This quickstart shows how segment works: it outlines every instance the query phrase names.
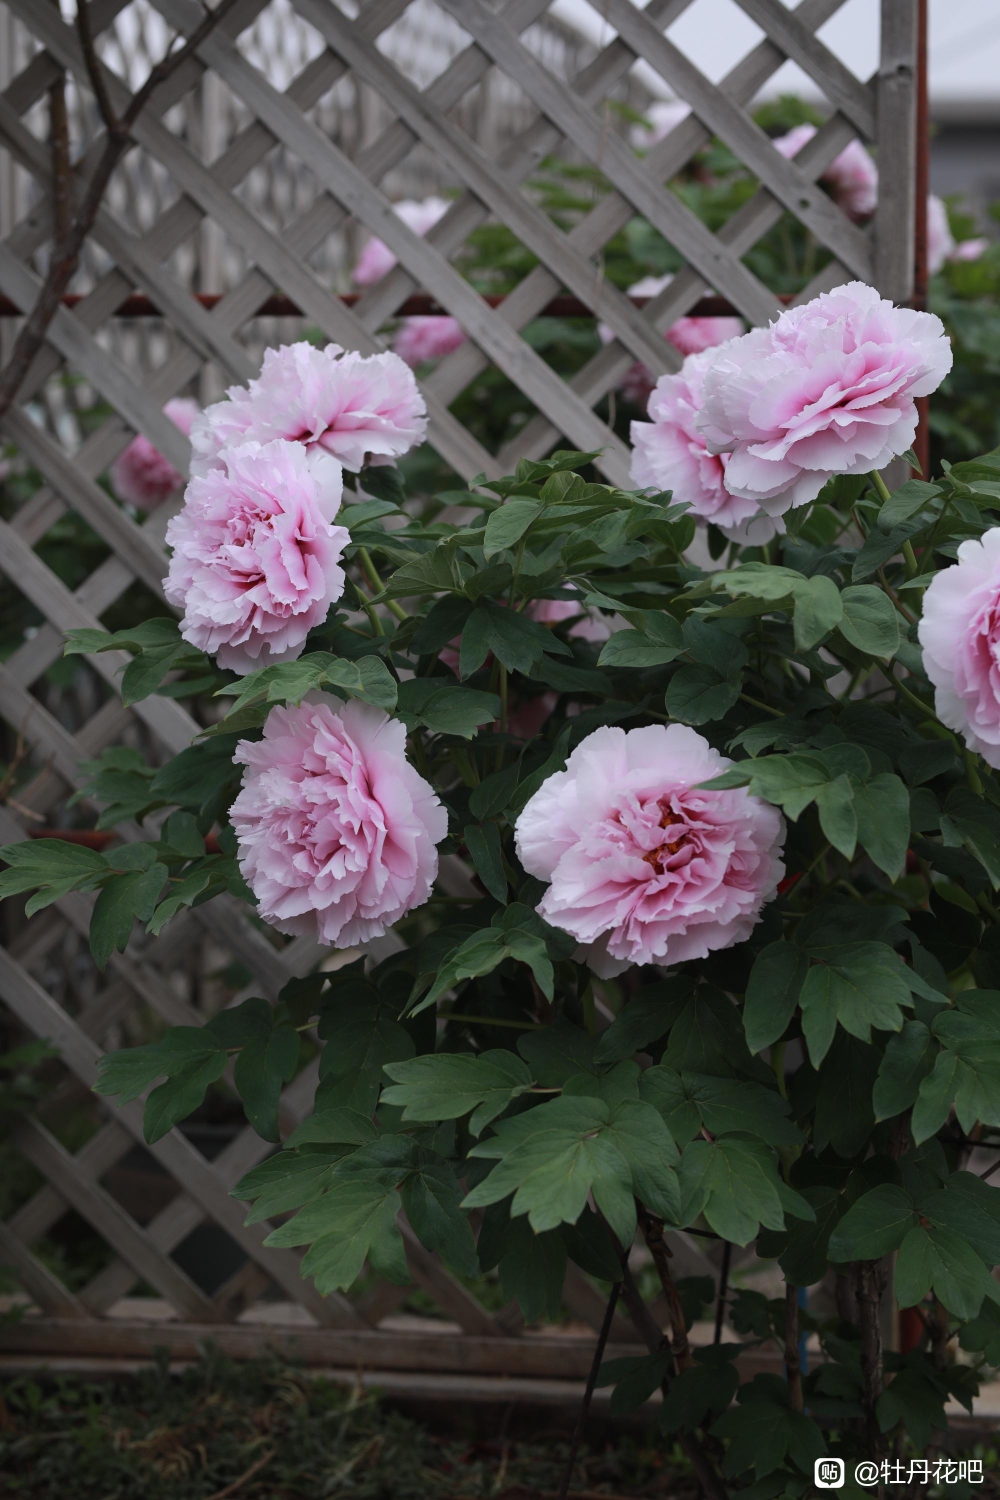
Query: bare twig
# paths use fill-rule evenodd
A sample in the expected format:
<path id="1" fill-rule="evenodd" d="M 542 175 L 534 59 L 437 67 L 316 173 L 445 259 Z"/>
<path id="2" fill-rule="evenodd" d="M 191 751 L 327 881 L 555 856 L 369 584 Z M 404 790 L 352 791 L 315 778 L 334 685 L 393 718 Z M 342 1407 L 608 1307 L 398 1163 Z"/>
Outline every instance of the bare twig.
<path id="1" fill-rule="evenodd" d="M 790 1407 L 795 1411 L 800 1412 L 804 1409 L 801 1365 L 799 1353 L 799 1319 L 798 1288 L 787 1281 L 785 1299 L 784 1353 Z"/>
<path id="2" fill-rule="evenodd" d="M 275 1456 L 276 1450 L 272 1449 L 262 1454 L 246 1471 L 235 1480 L 221 1489 L 213 1493 L 208 1500 L 226 1500 L 237 1492 L 269 1463 Z"/>
<path id="3" fill-rule="evenodd" d="M 69 235 L 73 213 L 73 197 L 65 75 L 61 72 L 49 90 L 49 113 L 54 235 L 54 254 L 58 254 L 59 249 Z"/>
<path id="4" fill-rule="evenodd" d="M 566 1500 L 584 1431 L 600 1367 L 609 1335 L 621 1287 L 621 1282 L 613 1282 L 587 1381 L 578 1418 L 558 1493 L 557 1500 Z"/>
<path id="5" fill-rule="evenodd" d="M 96 99 L 101 117 L 109 136 L 114 136 L 119 128 L 119 121 L 108 92 L 103 66 L 97 53 L 95 41 L 90 23 L 91 0 L 78 0 L 76 15 L 77 33 L 89 80 Z"/>
<path id="6" fill-rule="evenodd" d="M 664 1240 L 664 1227 L 661 1221 L 652 1217 L 643 1207 L 638 1208 L 638 1221 L 644 1238 L 652 1256 L 667 1304 L 672 1334 L 671 1346 L 678 1370 L 688 1368 L 692 1362 L 692 1358 L 685 1315 L 679 1294 L 670 1269 L 670 1253 Z"/>
<path id="7" fill-rule="evenodd" d="M 857 1263 L 856 1293 L 861 1341 L 860 1358 L 863 1389 L 862 1402 L 865 1411 L 867 1441 L 871 1458 L 878 1460 L 884 1457 L 885 1442 L 876 1413 L 877 1402 L 883 1391 L 883 1357 L 881 1327 L 881 1304 L 884 1287 L 884 1271 L 880 1260 L 865 1260 Z"/>
<path id="8" fill-rule="evenodd" d="M 724 1243 L 717 1299 L 714 1335 L 713 1342 L 717 1345 L 721 1342 L 725 1318 L 726 1303 L 731 1265 L 732 1246 L 728 1241 Z"/>
<path id="9" fill-rule="evenodd" d="M 633 1323 L 650 1353 L 660 1353 L 670 1348 L 669 1343 L 654 1319 L 637 1287 L 627 1262 L 627 1254 L 615 1239 L 622 1268 L 621 1298 Z M 696 1434 L 679 1433 L 678 1442 L 688 1458 L 708 1500 L 727 1500 L 728 1491 L 709 1455 Z M 664 1394 L 669 1388 L 669 1380 L 663 1380 Z"/>
<path id="10" fill-rule="evenodd" d="M 45 335 L 60 306 L 61 300 L 77 269 L 84 244 L 92 230 L 112 174 L 131 143 L 133 127 L 155 91 L 190 58 L 233 7 L 237 0 L 221 0 L 204 18 L 182 47 L 175 51 L 169 50 L 153 69 L 120 116 L 115 115 L 106 92 L 102 69 L 90 36 L 87 9 L 82 0 L 77 14 L 84 57 L 107 129 L 106 142 L 64 239 L 58 244 L 44 284 L 15 341 L 12 353 L 0 374 L 0 420 L 15 401 L 31 365 L 44 343 Z"/>

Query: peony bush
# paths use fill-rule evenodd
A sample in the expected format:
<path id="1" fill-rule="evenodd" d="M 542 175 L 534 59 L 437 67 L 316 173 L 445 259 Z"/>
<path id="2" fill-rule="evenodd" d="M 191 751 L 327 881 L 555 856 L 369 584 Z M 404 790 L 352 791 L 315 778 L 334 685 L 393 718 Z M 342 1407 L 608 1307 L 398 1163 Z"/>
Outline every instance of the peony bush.
<path id="1" fill-rule="evenodd" d="M 1000 1363 L 1000 1187 L 1000 780 L 1000 451 L 889 488 L 881 469 L 912 457 L 916 398 L 934 391 L 951 367 L 950 345 L 936 316 L 896 308 L 854 282 L 688 358 L 656 386 L 634 431 L 633 489 L 595 480 L 591 454 L 561 452 L 421 505 L 387 465 L 423 436 L 424 407 L 406 362 L 297 345 L 269 352 L 261 376 L 194 420 L 195 470 L 171 528 L 168 597 L 181 614 L 114 632 L 70 631 L 68 652 L 128 651 L 124 701 L 163 691 L 200 704 L 205 730 L 176 758 L 143 769 L 106 751 L 83 789 L 123 840 L 105 853 L 54 839 L 7 846 L 0 895 L 30 894 L 28 915 L 72 890 L 95 893 L 90 945 L 102 966 L 141 922 L 154 937 L 182 910 L 223 896 L 245 902 L 268 940 L 313 939 L 303 978 L 101 1061 L 97 1092 L 124 1102 L 143 1096 L 151 1142 L 195 1110 L 209 1087 L 235 1088 L 253 1128 L 276 1148 L 232 1188 L 277 1246 L 304 1246 L 302 1270 L 325 1293 L 349 1290 L 365 1268 L 403 1283 L 409 1274 L 397 1216 L 461 1278 L 495 1276 L 529 1321 L 557 1318 L 570 1262 L 624 1304 L 648 1350 L 601 1367 L 619 1412 L 664 1389 L 659 1420 L 709 1495 L 803 1496 L 822 1454 L 883 1459 L 939 1443 L 949 1397 L 970 1406 L 983 1365 Z M 679 1229 L 774 1260 L 785 1281 L 780 1297 L 674 1276 L 663 1235 Z M 282 1086 L 319 1050 L 314 1110 L 294 1127 L 278 1112 Z M 787 1372 L 740 1381 L 739 1352 L 776 1340 Z M 665 1329 L 644 1304 L 636 1280 L 644 1242 L 665 1296 Z M 884 1346 L 885 1308 L 916 1309 L 916 1334 Z M 722 1333 L 709 1347 L 692 1344 L 689 1323 L 717 1302 Z M 798 1341 L 808 1331 L 823 1353 L 802 1369 Z"/>

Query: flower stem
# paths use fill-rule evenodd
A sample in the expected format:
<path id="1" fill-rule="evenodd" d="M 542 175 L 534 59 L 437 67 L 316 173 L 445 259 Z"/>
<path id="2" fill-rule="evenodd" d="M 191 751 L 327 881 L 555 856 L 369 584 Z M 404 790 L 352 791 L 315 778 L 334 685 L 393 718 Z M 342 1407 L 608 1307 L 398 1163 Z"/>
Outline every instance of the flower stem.
<path id="1" fill-rule="evenodd" d="M 890 493 L 881 475 L 876 469 L 869 473 L 869 478 L 879 497 L 884 503 L 890 499 Z"/>
<path id="2" fill-rule="evenodd" d="M 463 1021 L 473 1024 L 483 1024 L 491 1026 L 504 1027 L 525 1031 L 546 1029 L 543 1024 L 505 1018 L 499 1018 L 460 1012 L 446 1012 L 442 1011 L 438 1013 L 439 1019 L 459 1021 Z"/>
<path id="3" fill-rule="evenodd" d="M 384 591 L 385 585 L 379 574 L 372 558 L 367 548 L 359 545 L 357 554 L 366 577 L 373 588 L 380 593 Z M 385 602 L 390 612 L 401 623 L 409 618 L 406 612 L 394 599 Z"/>

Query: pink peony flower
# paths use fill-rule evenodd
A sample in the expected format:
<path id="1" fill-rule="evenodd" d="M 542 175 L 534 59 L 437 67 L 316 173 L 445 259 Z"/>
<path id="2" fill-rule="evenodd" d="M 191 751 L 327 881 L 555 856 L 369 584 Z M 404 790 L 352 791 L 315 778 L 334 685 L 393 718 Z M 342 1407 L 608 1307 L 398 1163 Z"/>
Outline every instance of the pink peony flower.
<path id="1" fill-rule="evenodd" d="M 330 605 L 342 595 L 346 578 L 339 559 L 350 538 L 346 528 L 332 524 L 342 500 L 342 466 L 325 453 L 310 459 L 300 444 L 276 439 L 264 445 L 252 441 L 223 452 L 220 466 L 190 480 L 183 509 L 168 523 L 165 540 L 174 549 L 164 586 L 168 601 L 183 608 L 182 638 L 217 658 L 219 665 L 243 675 L 265 666 L 294 659 L 301 653 L 308 631 L 325 620 Z"/>
<path id="2" fill-rule="evenodd" d="M 257 897 L 261 916 L 283 933 L 308 936 L 341 948 L 380 937 L 396 920 L 428 899 L 438 868 L 437 844 L 447 835 L 447 814 L 432 788 L 405 758 L 405 726 L 373 706 L 323 696 L 321 701 L 271 709 L 260 742 L 240 741 L 234 759 L 245 766 L 242 789 L 229 813 L 239 844 L 238 860 L 242 874 Z"/>
<path id="3" fill-rule="evenodd" d="M 859 140 L 851 141 L 826 169 L 820 180 L 831 188 L 834 199 L 850 218 L 858 221 L 871 217 L 878 203 L 878 169 L 873 159 Z M 771 143 L 785 158 L 792 159 L 816 134 L 816 127 L 811 124 L 801 124 Z"/>
<path id="4" fill-rule="evenodd" d="M 193 450 L 192 473 L 202 473 L 220 464 L 223 450 L 248 438 L 262 443 L 280 437 L 329 452 L 351 471 L 360 470 L 369 455 L 399 458 L 423 440 L 427 425 L 425 404 L 410 370 L 397 354 L 386 352 L 366 357 L 331 344 L 320 350 L 305 342 L 267 350 L 260 375 L 246 387 L 231 387 L 227 399 L 208 407 L 195 421 L 190 434 Z"/>
<path id="5" fill-rule="evenodd" d="M 607 978 L 634 964 L 671 964 L 697 959 L 746 939 L 784 874 L 781 852 L 785 826 L 779 811 L 744 791 L 698 789 L 731 764 L 692 728 L 674 724 L 634 729 L 604 727 L 587 736 L 571 755 L 565 770 L 551 775 L 525 806 L 516 824 L 516 848 L 525 871 L 550 884 L 537 909 L 547 922 L 576 936 L 592 969 Z"/>
<path id="6" fill-rule="evenodd" d="M 739 317 L 682 317 L 669 326 L 663 336 L 683 355 L 696 354 L 744 333 L 744 323 Z M 619 387 L 623 397 L 637 405 L 645 405 L 655 385 L 653 374 L 640 362 L 635 362 L 626 373 Z M 672 282 L 673 278 L 670 274 L 658 277 L 647 276 L 627 289 L 630 296 L 654 298 Z M 615 337 L 613 330 L 603 322 L 598 324 L 598 334 L 602 343 L 607 344 Z"/>
<path id="7" fill-rule="evenodd" d="M 938 572 L 925 592 L 919 634 L 925 669 L 935 687 L 935 710 L 943 723 L 960 734 L 969 748 L 980 754 L 991 766 L 1000 767 L 1000 528 L 992 528 L 979 539 L 967 540 L 959 545 L 957 565 Z"/>
<path id="8" fill-rule="evenodd" d="M 951 259 L 956 248 L 950 225 L 947 208 L 941 197 L 931 194 L 927 200 L 927 254 L 928 270 L 930 274 L 936 274 L 942 270 L 947 260 Z"/>
<path id="9" fill-rule="evenodd" d="M 458 321 L 451 316 L 411 316 L 402 320 L 393 340 L 393 350 L 412 369 L 428 361 L 441 358 L 453 352 L 465 342 L 465 333 Z"/>
<path id="10" fill-rule="evenodd" d="M 645 123 L 636 123 L 630 128 L 629 135 L 630 144 L 637 149 L 649 149 L 661 141 L 684 119 L 690 114 L 690 107 L 681 100 L 666 100 L 653 103 L 645 110 Z"/>
<path id="11" fill-rule="evenodd" d="M 952 366 L 951 347 L 940 320 L 934 315 L 893 306 L 868 285 L 854 281 L 782 313 L 769 327 L 756 329 L 716 350 L 703 376 L 701 409 L 694 420 L 710 454 L 730 453 L 724 481 L 730 495 L 756 502 L 773 517 L 811 500 L 834 474 L 859 474 L 878 469 L 912 445 L 918 423 L 914 398 L 934 392 Z"/>
<path id="12" fill-rule="evenodd" d="M 144 434 L 137 434 L 110 467 L 109 476 L 112 490 L 120 501 L 146 511 L 152 510 L 173 493 L 183 482 L 183 477 Z M 174 398 L 166 403 L 163 409 L 165 415 L 187 436 L 200 409 L 195 401 L 187 398 Z"/>
<path id="13" fill-rule="evenodd" d="M 988 237 L 982 236 L 957 242 L 949 258 L 954 262 L 967 261 L 977 261 L 990 247 L 992 242 Z"/>
<path id="14" fill-rule="evenodd" d="M 397 256 L 380 238 L 372 237 L 365 244 L 352 273 L 352 278 L 356 285 L 366 287 L 375 284 L 397 264 Z M 432 196 L 422 200 L 402 200 L 394 205 L 394 211 L 415 234 L 422 237 L 441 219 L 451 205 L 449 201 L 439 197 Z"/>
<path id="15" fill-rule="evenodd" d="M 695 424 L 703 399 L 703 380 L 715 357 L 712 352 L 690 355 L 678 374 L 661 376 L 650 397 L 648 408 L 649 421 L 632 421 L 630 434 L 633 447 L 631 480 L 638 487 L 672 491 L 676 501 L 687 503 L 694 518 L 726 528 L 740 528 L 758 514 L 759 502 L 731 495 L 724 484 L 729 455 L 711 453 Z"/>

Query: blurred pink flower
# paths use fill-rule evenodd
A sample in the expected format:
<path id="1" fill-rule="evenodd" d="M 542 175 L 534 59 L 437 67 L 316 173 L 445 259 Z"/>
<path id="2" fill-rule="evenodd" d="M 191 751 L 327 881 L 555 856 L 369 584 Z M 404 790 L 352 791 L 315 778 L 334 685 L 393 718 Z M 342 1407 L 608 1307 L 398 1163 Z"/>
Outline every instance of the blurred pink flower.
<path id="1" fill-rule="evenodd" d="M 352 273 L 352 278 L 357 286 L 367 287 L 382 279 L 397 263 L 397 257 L 380 238 L 372 237 L 365 243 Z M 402 200 L 393 205 L 395 212 L 414 233 L 422 237 L 441 219 L 451 205 L 449 200 L 434 196 L 421 200 Z"/>
<path id="2" fill-rule="evenodd" d="M 956 248 L 949 221 L 947 207 L 941 198 L 932 194 L 927 198 L 927 251 L 928 271 L 932 274 L 937 274 L 952 256 Z"/>
<path id="3" fill-rule="evenodd" d="M 402 320 L 393 340 L 393 351 L 413 369 L 428 361 L 442 358 L 453 352 L 465 342 L 465 333 L 457 320 L 449 316 L 411 316 Z"/>
<path id="4" fill-rule="evenodd" d="M 725 316 L 682 317 L 669 326 L 663 336 L 683 355 L 695 354 L 743 334 L 744 324 L 741 318 Z M 642 362 L 635 362 L 621 380 L 619 388 L 624 398 L 637 405 L 645 404 L 655 384 L 654 376 Z M 643 278 L 627 289 L 630 296 L 654 298 L 674 280 L 671 274 L 658 277 L 650 276 Z M 607 344 L 615 337 L 613 330 L 602 322 L 597 325 L 600 342 Z"/>
<path id="5" fill-rule="evenodd" d="M 240 741 L 234 759 L 245 767 L 242 789 L 229 813 L 239 846 L 238 859 L 242 874 L 258 899 L 261 916 L 280 931 L 343 948 L 381 936 L 399 918 L 428 899 L 438 868 L 437 846 L 447 834 L 447 815 L 432 787 L 410 766 L 405 753 L 406 731 L 401 721 L 357 700 L 345 704 L 328 696 L 293 708 L 274 707 L 268 715 L 260 742 Z"/>
<path id="6" fill-rule="evenodd" d="M 397 459 L 423 440 L 427 424 L 425 404 L 412 373 L 396 353 L 386 352 L 366 357 L 331 343 L 320 350 L 305 341 L 266 351 L 260 376 L 244 387 L 231 387 L 225 400 L 208 407 L 193 424 L 190 436 L 193 450 L 192 473 L 202 473 L 219 464 L 223 450 L 249 438 L 263 443 L 280 437 L 329 452 L 350 470 L 359 471 L 369 456 Z"/>
<path id="7" fill-rule="evenodd" d="M 170 496 L 183 482 L 183 477 L 144 434 L 137 434 L 109 468 L 109 479 L 113 491 L 119 500 L 145 511 L 152 510 Z M 164 413 L 187 437 L 200 410 L 197 402 L 188 398 L 172 398 L 163 408 Z"/>
<path id="8" fill-rule="evenodd" d="M 873 159 L 860 141 L 854 138 L 827 167 L 820 180 L 831 188 L 834 199 L 852 219 L 859 221 L 870 217 L 878 203 L 878 169 Z M 816 127 L 811 124 L 801 124 L 771 143 L 785 157 L 791 159 L 816 135 Z"/>
<path id="9" fill-rule="evenodd" d="M 774 517 L 813 499 L 832 475 L 863 473 L 880 468 L 913 444 L 917 420 L 915 398 L 935 391 L 952 366 L 952 350 L 940 320 L 934 315 L 893 306 L 868 285 L 854 281 L 783 312 L 769 327 L 756 329 L 716 350 L 703 374 L 701 407 L 694 421 L 709 454 L 729 453 L 724 482 L 731 495 L 754 502 Z"/>
<path id="10" fill-rule="evenodd" d="M 993 242 L 989 237 L 981 236 L 960 241 L 956 243 L 950 257 L 951 261 L 974 261 L 979 259 L 990 247 Z"/>
<path id="11" fill-rule="evenodd" d="M 547 922 L 576 936 L 590 965 L 600 976 L 612 976 L 635 964 L 672 964 L 699 958 L 747 939 L 785 872 L 781 857 L 785 826 L 778 810 L 744 791 L 698 789 L 732 764 L 690 727 L 673 724 L 631 730 L 603 727 L 588 735 L 569 757 L 565 770 L 551 775 L 527 803 L 516 823 L 516 848 L 525 871 L 550 884 L 537 909 Z"/>
<path id="12" fill-rule="evenodd" d="M 660 142 L 684 119 L 690 114 L 690 106 L 679 100 L 664 100 L 652 103 L 644 110 L 645 124 L 637 123 L 632 125 L 629 131 L 629 140 L 632 146 L 638 149 L 648 149 Z"/>
<path id="13" fill-rule="evenodd" d="M 992 528 L 981 537 L 960 543 L 957 565 L 938 571 L 924 594 L 922 617 L 918 628 L 925 669 L 935 689 L 935 710 L 943 723 L 960 734 L 968 747 L 982 756 L 990 766 L 1000 767 L 1000 528 Z"/>
<path id="14" fill-rule="evenodd" d="M 342 500 L 341 464 L 324 453 L 310 460 L 301 444 L 276 439 L 264 445 L 252 441 L 224 451 L 219 466 L 189 481 L 183 509 L 167 524 L 166 542 L 174 549 L 164 590 L 169 601 L 183 609 L 181 632 L 184 640 L 216 657 L 219 666 L 243 675 L 276 662 L 294 660 L 302 651 L 308 631 L 325 619 L 330 605 L 344 593 L 345 575 L 339 561 L 350 538 L 346 528 L 332 524 Z"/>

